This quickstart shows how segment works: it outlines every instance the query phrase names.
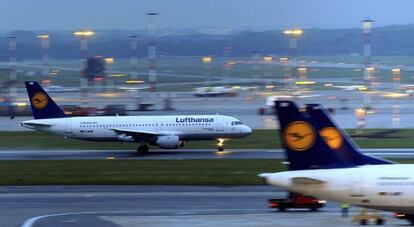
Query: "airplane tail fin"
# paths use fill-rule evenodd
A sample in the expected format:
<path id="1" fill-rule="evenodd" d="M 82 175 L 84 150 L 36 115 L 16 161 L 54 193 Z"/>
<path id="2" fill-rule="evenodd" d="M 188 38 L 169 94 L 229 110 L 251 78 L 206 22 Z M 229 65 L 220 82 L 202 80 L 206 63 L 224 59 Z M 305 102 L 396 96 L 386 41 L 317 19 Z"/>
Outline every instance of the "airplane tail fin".
<path id="1" fill-rule="evenodd" d="M 386 160 L 365 155 L 361 153 L 359 148 L 353 141 L 348 134 L 336 125 L 327 112 L 321 105 L 317 104 L 307 104 L 306 107 L 306 111 L 311 119 L 311 123 L 319 133 L 319 134 L 325 141 L 328 146 L 335 152 L 340 154 L 353 164 L 358 165 L 365 165 L 390 164 L 394 162 Z"/>
<path id="2" fill-rule="evenodd" d="M 316 169 L 327 168 L 344 168 L 354 166 L 354 165 L 340 155 L 332 151 L 325 142 L 318 134 L 318 132 L 299 110 L 293 101 L 276 101 L 275 106 L 281 130 L 280 133 L 282 143 L 286 151 L 287 159 L 289 163 L 289 169 L 292 170 Z"/>
<path id="3" fill-rule="evenodd" d="M 26 88 L 29 98 L 31 106 L 33 117 L 36 119 L 59 118 L 63 118 L 68 116 L 64 114 L 64 113 L 44 90 L 37 82 L 33 81 L 26 81 L 25 84 Z"/>

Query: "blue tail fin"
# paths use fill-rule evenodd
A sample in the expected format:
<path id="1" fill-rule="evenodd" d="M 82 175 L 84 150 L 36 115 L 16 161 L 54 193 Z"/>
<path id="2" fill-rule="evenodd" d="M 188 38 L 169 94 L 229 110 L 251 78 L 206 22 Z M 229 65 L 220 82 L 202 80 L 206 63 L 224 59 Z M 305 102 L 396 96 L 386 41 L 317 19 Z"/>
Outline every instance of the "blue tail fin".
<path id="1" fill-rule="evenodd" d="M 63 118 L 68 116 L 64 114 L 64 113 L 50 97 L 38 83 L 34 81 L 26 81 L 25 84 L 26 88 L 29 98 L 32 110 L 33 117 L 36 119 L 59 118 Z"/>
<path id="2" fill-rule="evenodd" d="M 338 127 L 330 117 L 326 110 L 322 106 L 318 104 L 308 104 L 306 107 L 306 111 L 311 119 L 310 123 L 312 124 L 314 128 L 318 131 L 320 136 L 325 140 L 327 144 L 333 151 L 338 153 L 350 162 L 356 165 L 365 165 L 390 164 L 394 162 L 386 160 L 365 155 L 361 153 L 359 148 L 352 140 L 347 133 Z"/>
<path id="3" fill-rule="evenodd" d="M 281 130 L 280 134 L 282 143 L 286 151 L 288 161 L 289 161 L 289 170 L 319 169 L 324 168 L 343 168 L 355 166 L 346 159 L 345 159 L 340 155 L 330 149 L 323 139 L 318 135 L 316 130 L 308 121 L 295 104 L 291 101 L 276 101 L 275 106 L 279 121 Z"/>

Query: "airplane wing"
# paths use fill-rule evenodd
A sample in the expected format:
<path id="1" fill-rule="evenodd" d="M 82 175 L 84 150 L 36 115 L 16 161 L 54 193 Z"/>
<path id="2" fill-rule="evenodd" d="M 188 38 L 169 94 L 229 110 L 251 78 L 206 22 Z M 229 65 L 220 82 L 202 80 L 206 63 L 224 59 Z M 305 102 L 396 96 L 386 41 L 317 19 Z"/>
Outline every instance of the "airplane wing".
<path id="1" fill-rule="evenodd" d="M 292 178 L 292 183 L 295 184 L 305 184 L 309 185 L 310 184 L 321 184 L 325 183 L 325 181 L 313 178 L 305 177 L 296 177 Z"/>
<path id="2" fill-rule="evenodd" d="M 124 134 L 129 136 L 138 137 L 144 136 L 146 137 L 150 137 L 162 135 L 162 134 L 156 132 L 150 131 L 137 130 L 127 129 L 113 128 L 115 129 L 110 129 L 112 130 L 118 134 Z"/>
<path id="3" fill-rule="evenodd" d="M 25 125 L 34 127 L 35 126 L 40 126 L 49 127 L 53 125 L 53 124 L 48 123 L 34 122 L 23 122 L 22 125 L 24 124 Z"/>

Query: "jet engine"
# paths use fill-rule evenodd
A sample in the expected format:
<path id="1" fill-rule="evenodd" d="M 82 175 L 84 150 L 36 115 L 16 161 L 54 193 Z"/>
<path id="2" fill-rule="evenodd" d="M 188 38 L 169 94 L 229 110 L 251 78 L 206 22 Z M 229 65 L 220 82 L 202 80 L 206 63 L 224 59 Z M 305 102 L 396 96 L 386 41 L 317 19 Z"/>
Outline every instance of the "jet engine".
<path id="1" fill-rule="evenodd" d="M 156 142 L 160 148 L 171 149 L 173 149 L 178 148 L 178 147 L 180 143 L 179 136 L 173 135 L 170 135 L 166 136 L 160 136 L 158 137 Z"/>

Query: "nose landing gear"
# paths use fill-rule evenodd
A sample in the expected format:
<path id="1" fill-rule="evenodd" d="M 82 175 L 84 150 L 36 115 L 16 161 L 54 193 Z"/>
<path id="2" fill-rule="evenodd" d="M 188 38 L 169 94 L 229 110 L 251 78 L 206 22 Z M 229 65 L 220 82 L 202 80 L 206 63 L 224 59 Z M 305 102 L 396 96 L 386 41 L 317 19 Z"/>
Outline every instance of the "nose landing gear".
<path id="1" fill-rule="evenodd" d="M 137 152 L 139 155 L 143 155 L 147 154 L 149 150 L 149 146 L 145 144 L 146 145 L 141 145 L 137 148 Z"/>
<path id="2" fill-rule="evenodd" d="M 218 146 L 218 148 L 217 148 L 219 152 L 225 151 L 224 150 L 224 146 L 223 148 L 224 144 L 224 141 L 226 140 L 222 139 L 218 139 L 219 143 L 217 144 Z"/>

